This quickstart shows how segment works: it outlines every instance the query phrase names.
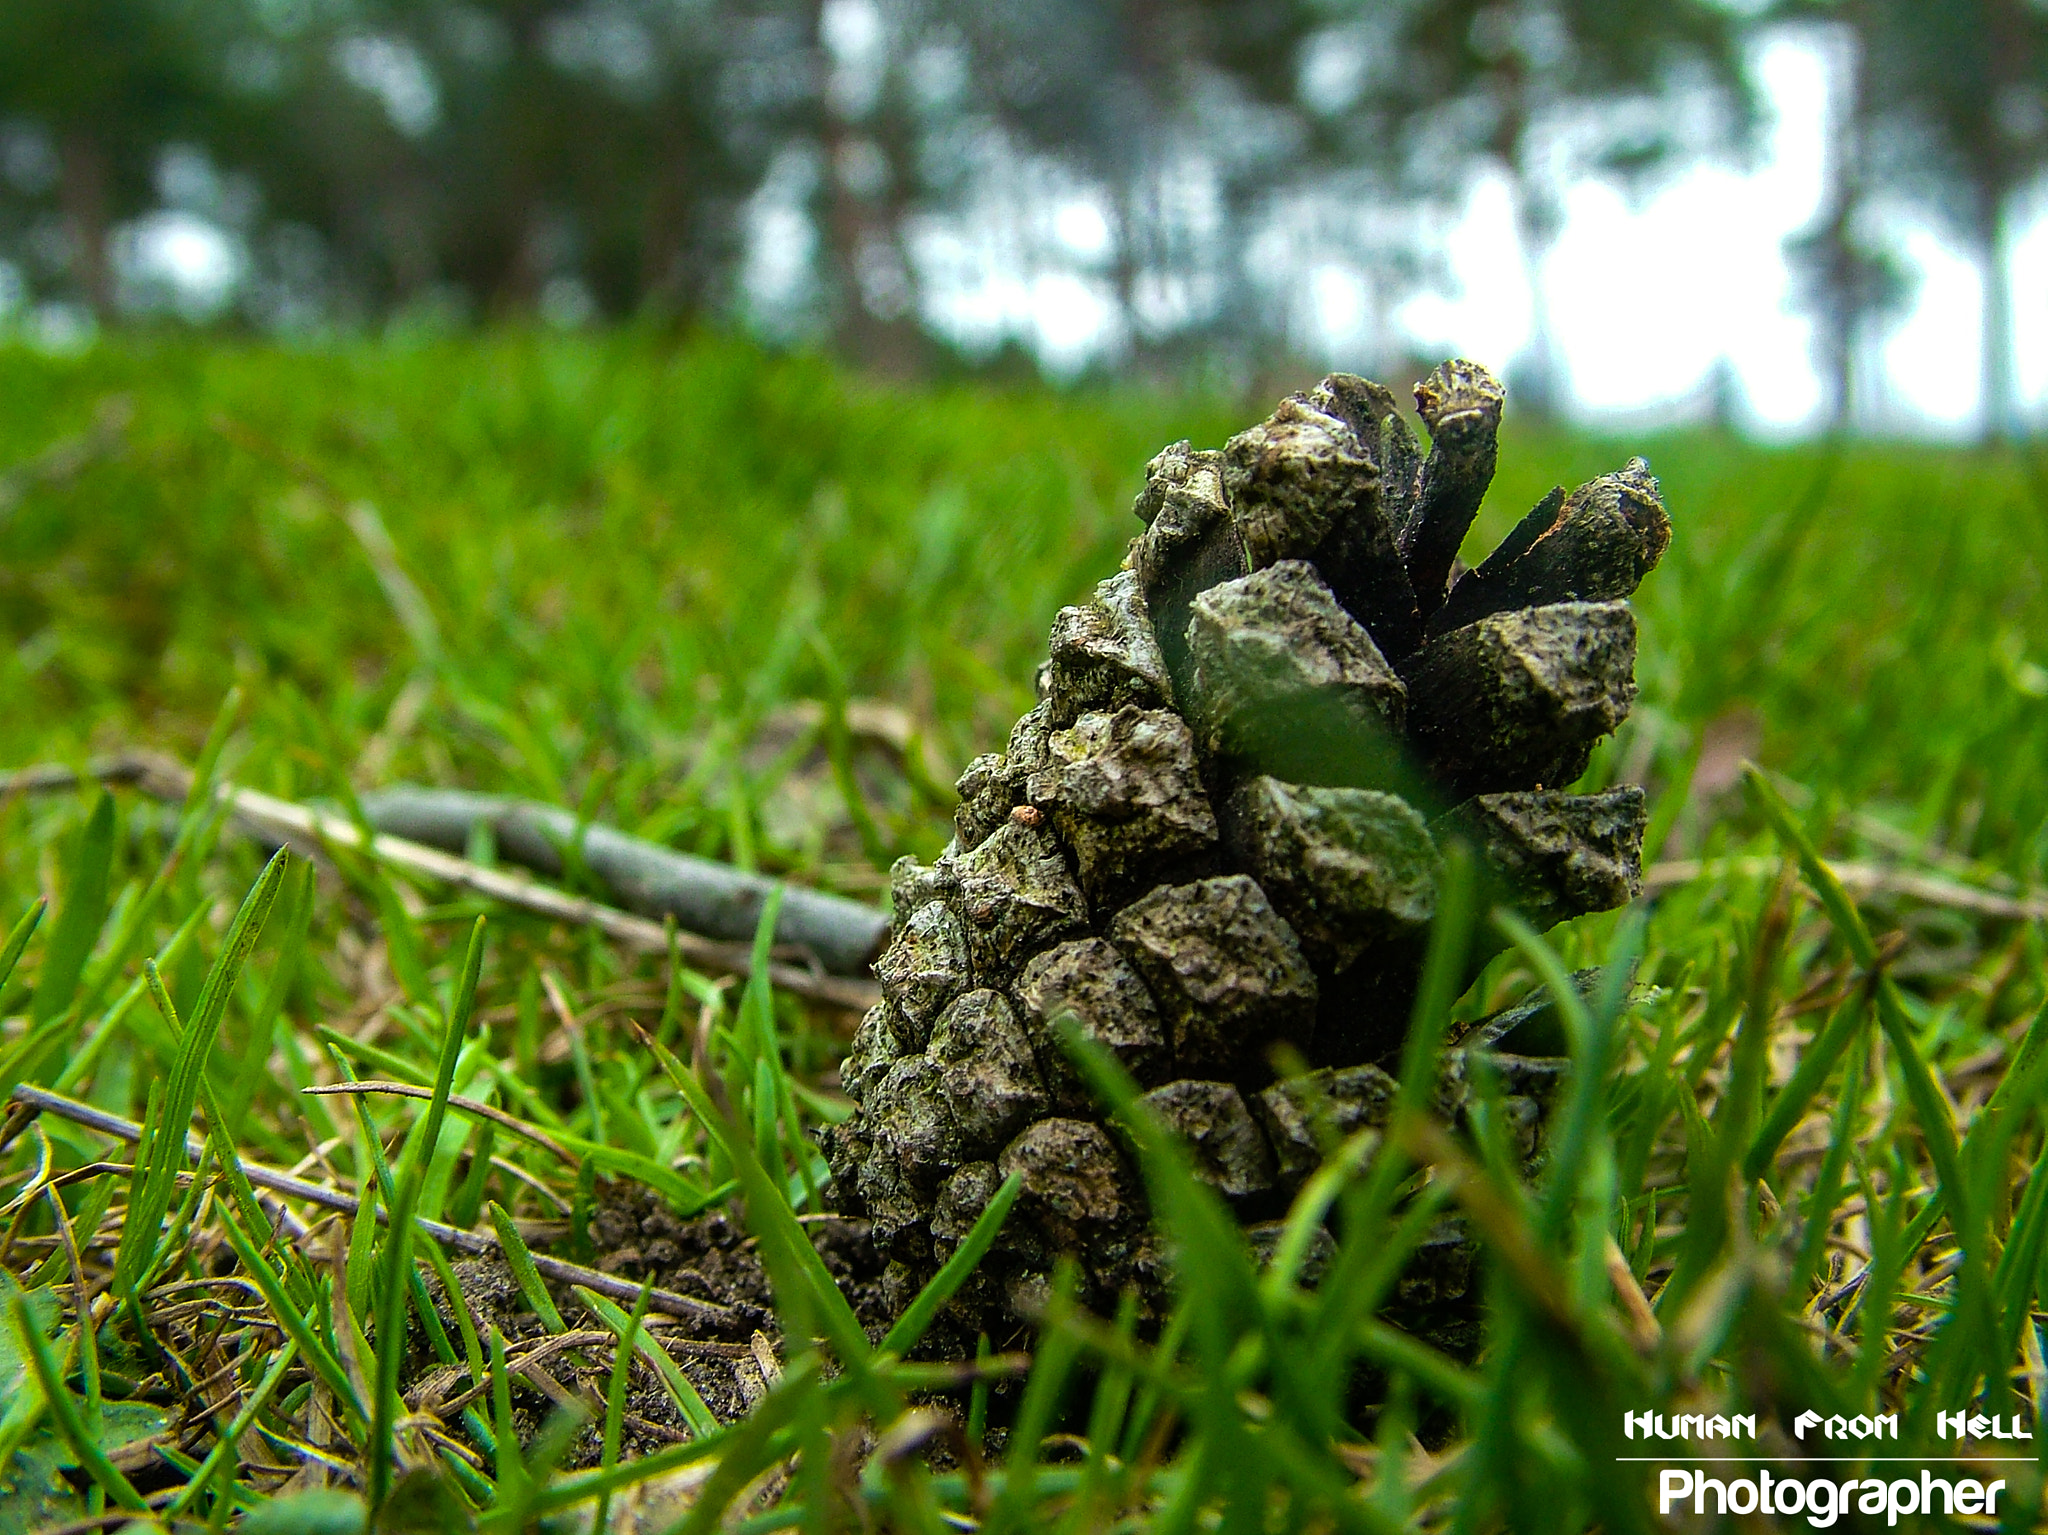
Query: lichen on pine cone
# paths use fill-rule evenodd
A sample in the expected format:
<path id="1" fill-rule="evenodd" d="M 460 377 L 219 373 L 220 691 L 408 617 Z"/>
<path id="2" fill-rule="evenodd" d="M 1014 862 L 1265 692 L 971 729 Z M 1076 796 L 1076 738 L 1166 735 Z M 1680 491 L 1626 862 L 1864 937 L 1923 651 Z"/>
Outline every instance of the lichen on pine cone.
<path id="1" fill-rule="evenodd" d="M 1670 523 L 1644 461 L 1543 500 L 1477 568 L 1462 569 L 1456 555 L 1493 477 L 1503 390 L 1482 367 L 1451 360 L 1415 388 L 1427 457 L 1384 386 L 1335 374 L 1213 452 L 1175 443 L 1152 459 L 1134 509 L 1144 526 L 1118 572 L 1054 620 L 1036 707 L 960 778 L 955 840 L 933 866 L 903 859 L 894 871 L 895 939 L 875 967 L 886 999 L 863 1020 L 841 1074 L 857 1109 L 828 1140 L 839 1205 L 869 1217 L 900 1306 L 944 1260 L 1011 1171 L 1025 1188 L 996 1248 L 950 1310 L 960 1331 L 1029 1320 L 1059 1254 L 1072 1253 L 1096 1302 L 1133 1285 L 1149 1306 L 1164 1292 L 1168 1263 L 1128 1151 L 1076 1075 L 1051 1026 L 1064 1013 L 1119 1059 L 1258 1242 L 1320 1157 L 1312 1104 L 1325 1104 L 1338 1133 L 1383 1122 L 1436 898 L 1445 838 L 1462 837 L 1479 853 L 1493 899 L 1512 902 L 1538 927 L 1623 904 L 1639 892 L 1644 796 L 1634 785 L 1581 796 L 1567 790 L 1634 701 L 1635 621 L 1626 600 L 1667 548 Z M 1437 1103 L 1459 1115 L 1468 1050 L 1487 1049 L 1525 1158 L 1537 1156 L 1544 1110 L 1565 1063 L 1546 1055 L 1525 1010 L 1470 1034 L 1447 1057 Z M 1401 1299 L 1424 1313 L 1462 1300 L 1472 1249 L 1447 1222 L 1408 1269 Z M 1282 1046 L 1314 1067 L 1310 1082 L 1276 1078 Z"/>

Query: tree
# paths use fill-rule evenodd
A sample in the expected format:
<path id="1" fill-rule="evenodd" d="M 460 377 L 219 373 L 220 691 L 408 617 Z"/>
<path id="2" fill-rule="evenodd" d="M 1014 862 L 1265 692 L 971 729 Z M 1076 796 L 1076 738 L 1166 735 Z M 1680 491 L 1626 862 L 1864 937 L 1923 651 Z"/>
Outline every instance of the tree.
<path id="1" fill-rule="evenodd" d="M 905 242 L 905 220 L 923 192 L 921 128 L 907 75 L 913 42 L 927 19 L 912 5 L 885 8 L 868 0 L 815 0 L 810 9 L 810 47 L 817 74 L 808 130 L 817 139 L 820 165 L 817 221 L 822 229 L 828 320 L 842 353 L 881 374 L 906 375 L 923 369 L 928 345 L 919 322 L 916 272 Z"/>
<path id="2" fill-rule="evenodd" d="M 446 284 L 469 294 L 489 313 L 528 313 L 550 292 L 571 294 L 615 317 L 645 306 L 686 317 L 716 302 L 733 263 L 737 211 L 808 93 L 808 81 L 773 62 L 802 46 L 802 24 L 793 3 L 692 8 L 629 0 L 599 8 L 547 0 L 392 0 L 328 14 L 322 24 L 268 39 L 287 61 L 269 90 L 273 114 L 262 142 L 240 146 L 257 161 L 275 213 L 320 231 L 367 309 L 377 312 Z"/>
<path id="3" fill-rule="evenodd" d="M 1986 440 L 2007 436 L 2018 428 L 2012 345 L 2010 226 L 2015 196 L 2048 165 L 2048 14 L 2025 0 L 1857 0 L 1828 9 L 1855 34 L 1866 83 L 1873 172 L 1886 186 L 1914 198 L 1957 231 L 1971 246 L 1983 276 L 1985 293 L 1982 329 L 1982 424 Z"/>
<path id="4" fill-rule="evenodd" d="M 112 316 L 115 294 L 107 239 L 116 219 L 148 206 L 153 157 L 167 140 L 200 137 L 231 110 L 205 62 L 218 31 L 196 0 L 11 0 L 0 8 L 0 118 L 22 118 L 50 134 L 59 164 L 57 192 L 70 250 L 70 276 L 79 298 L 104 321 Z"/>
<path id="5" fill-rule="evenodd" d="M 1113 225 L 1108 271 L 1133 349 L 1141 355 L 1171 348 L 1257 347 L 1274 334 L 1273 318 L 1259 305 L 1246 250 L 1267 208 L 1306 171 L 1310 134 L 1296 95 L 1298 52 L 1319 26 L 1320 12 L 1304 0 L 1128 0 L 1098 5 L 1074 0 L 970 0 L 947 15 L 969 55 L 975 107 L 1023 153 L 1047 156 L 1102 191 Z M 1208 202 L 1216 217 L 1190 217 L 1188 202 Z"/>
<path id="6" fill-rule="evenodd" d="M 1825 410 L 1834 431 L 1846 431 L 1854 424 L 1859 408 L 1858 363 L 1874 328 L 1906 306 L 1912 280 L 1895 255 L 1871 233 L 1866 215 L 1871 183 L 1869 142 L 1874 105 L 1863 26 L 1837 26 L 1833 40 L 1839 43 L 1837 102 L 1830 126 L 1824 198 L 1814 222 L 1787 242 L 1786 255 L 1793 274 L 1796 302 L 1815 319 L 1815 349 L 1827 394 Z M 1835 9 L 1843 19 L 1868 9 L 1861 0 L 1846 0 Z"/>
<path id="7" fill-rule="evenodd" d="M 1504 174 L 1511 189 L 1533 308 L 1533 336 L 1520 373 L 1524 406 L 1543 410 L 1558 403 L 1557 362 L 1545 297 L 1543 263 L 1562 226 L 1561 192 L 1570 173 L 1590 167 L 1639 180 L 1713 144 L 1739 141 L 1754 119 L 1754 101 L 1744 62 L 1744 26 L 1731 9 L 1710 0 L 1442 0 L 1401 6 L 1389 27 L 1386 4 L 1360 4 L 1359 20 L 1391 35 L 1381 46 L 1380 96 L 1367 118 L 1413 182 L 1442 191 L 1461 187 L 1475 164 L 1490 163 Z M 1681 97 L 1691 97 L 1692 112 L 1676 110 Z"/>

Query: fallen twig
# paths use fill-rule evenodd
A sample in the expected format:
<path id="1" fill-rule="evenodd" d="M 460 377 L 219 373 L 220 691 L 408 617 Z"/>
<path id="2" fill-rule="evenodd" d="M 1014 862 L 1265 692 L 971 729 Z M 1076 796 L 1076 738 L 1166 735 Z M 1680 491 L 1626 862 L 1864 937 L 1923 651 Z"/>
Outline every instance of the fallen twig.
<path id="1" fill-rule="evenodd" d="M 16 1086 L 11 1100 L 36 1112 L 49 1113 L 99 1133 L 130 1143 L 140 1140 L 141 1127 L 134 1122 L 31 1084 Z M 251 1185 L 281 1196 L 300 1200 L 352 1216 L 359 1209 L 359 1199 L 347 1192 L 305 1180 L 287 1172 L 237 1157 L 236 1163 Z M 640 1285 L 582 1266 L 537 1253 L 530 1255 L 535 1268 L 541 1275 L 565 1284 L 582 1285 L 610 1299 L 636 1304 L 643 1290 Z M 651 1290 L 649 1306 L 677 1317 L 725 1326 L 737 1321 L 729 1307 L 657 1288 Z M 501 1250 L 495 1236 L 415 1216 L 416 1227 L 446 1247 L 474 1256 L 497 1255 Z M 188 1153 L 196 1159 L 204 1144 L 197 1134 L 187 1134 Z M 380 1221 L 389 1220 L 381 1200 L 374 1211 Z"/>
<path id="2" fill-rule="evenodd" d="M 346 817 L 223 782 L 213 791 L 242 827 L 274 843 L 288 842 L 313 855 L 330 845 L 362 852 L 388 866 L 439 881 L 557 921 L 597 927 L 614 940 L 642 952 L 667 953 L 669 932 L 657 922 L 540 883 L 521 873 L 491 867 L 387 833 L 365 838 L 359 825 Z M 46 763 L 0 777 L 0 795 L 59 790 L 90 781 L 132 784 L 158 798 L 181 803 L 190 790 L 191 771 L 169 757 L 147 751 L 94 760 L 81 769 Z M 853 1011 L 865 1011 L 879 1000 L 879 989 L 867 979 L 825 974 L 808 966 L 772 959 L 769 972 L 776 986 L 797 995 Z M 719 973 L 744 975 L 752 968 L 750 947 L 680 931 L 675 935 L 677 951 L 688 963 Z"/>
<path id="3" fill-rule="evenodd" d="M 463 1095 L 450 1093 L 446 1100 L 451 1108 L 484 1118 L 548 1151 L 571 1167 L 579 1166 L 579 1159 L 544 1132 L 497 1107 Z M 377 1080 L 355 1080 L 301 1088 L 301 1094 L 319 1096 L 341 1096 L 371 1094 L 406 1097 L 431 1102 L 435 1094 L 429 1089 L 408 1083 Z"/>
<path id="4" fill-rule="evenodd" d="M 572 812 L 508 796 L 460 790 L 403 786 L 360 795 L 362 812 L 375 828 L 428 847 L 459 853 L 481 828 L 489 828 L 500 856 L 549 878 L 564 873 L 570 849 L 625 908 L 652 919 L 670 915 L 690 930 L 726 940 L 749 940 L 776 882 L 714 861 L 676 852 L 600 823 L 580 823 Z M 843 975 L 864 973 L 887 939 L 888 917 L 877 908 L 814 890 L 787 886 L 777 923 L 777 940 L 812 950 L 826 971 Z"/>
<path id="5" fill-rule="evenodd" d="M 1848 891 L 1857 894 L 1894 894 L 1935 905 L 2005 920 L 2033 920 L 2048 918 L 2048 897 L 2003 895 L 1948 879 L 1894 868 L 1851 862 L 1832 862 L 1827 865 Z M 1769 876 L 1781 868 L 1781 860 L 1762 857 L 1734 857 L 1711 860 L 1676 860 L 1656 863 L 1643 871 L 1646 894 L 1677 888 L 1708 878 L 1731 876 L 1745 878 Z"/>

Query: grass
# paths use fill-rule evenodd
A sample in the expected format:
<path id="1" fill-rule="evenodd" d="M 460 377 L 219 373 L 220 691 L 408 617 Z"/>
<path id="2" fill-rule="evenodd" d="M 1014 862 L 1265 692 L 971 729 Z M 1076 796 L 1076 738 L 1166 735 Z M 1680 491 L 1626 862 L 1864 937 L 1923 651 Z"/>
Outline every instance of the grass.
<path id="1" fill-rule="evenodd" d="M 1754 1412 L 1769 1433 L 1801 1411 L 1900 1414 L 1899 1455 L 1939 1447 L 1937 1411 L 2032 1412 L 2048 1386 L 2035 1320 L 2048 1251 L 2042 929 L 1884 889 L 1852 902 L 1822 856 L 2009 893 L 2048 879 L 2048 509 L 2030 459 L 1879 446 L 1770 450 L 1696 433 L 1625 443 L 1525 430 L 1511 435 L 1477 546 L 1540 496 L 1644 451 L 1664 479 L 1676 542 L 1640 596 L 1642 700 L 1590 775 L 1650 785 L 1656 857 L 1699 861 L 1696 876 L 1636 910 L 1517 940 L 1464 998 L 1426 987 L 1386 1148 L 1341 1147 L 1297 1202 L 1290 1251 L 1333 1209 L 1342 1241 L 1320 1287 L 1250 1265 L 1219 1209 L 1101 1060 L 1081 1064 L 1130 1121 L 1154 1203 L 1190 1253 L 1179 1313 L 1155 1341 L 1056 1292 L 1029 1363 L 906 1364 L 915 1326 L 871 1342 L 804 1234 L 822 1172 L 805 1130 L 840 1110 L 829 1080 L 847 1025 L 755 982 L 736 987 L 336 856 L 313 877 L 227 833 L 202 794 L 173 810 L 131 793 L 15 796 L 0 804 L 0 922 L 49 907 L 0 957 L 0 1084 L 40 1083 L 143 1126 L 135 1148 L 48 1115 L 7 1124 L 0 1450 L 13 1458 L 0 1529 L 149 1502 L 163 1521 L 264 1526 L 323 1480 L 376 1494 L 386 1518 L 508 1529 L 605 1507 L 617 1528 L 951 1526 L 1650 1529 L 1648 1473 L 1624 1464 L 1623 1411 Z M 334 800 L 400 778 L 514 791 L 581 809 L 673 845 L 856 894 L 879 894 L 889 858 L 944 843 L 952 774 L 1024 708 L 1052 612 L 1115 567 L 1143 461 L 1173 437 L 1214 445 L 1263 406 L 1160 395 L 882 389 L 726 342 L 500 336 L 432 346 L 301 351 L 135 340 L 62 361 L 0 349 L 0 764 L 154 744 L 271 794 Z M 525 1245 L 590 1259 L 618 1169 L 641 1167 L 672 1209 L 744 1209 L 781 1323 L 752 1414 L 720 1425 L 659 1314 L 528 1276 Z M 1638 975 L 1564 1011 L 1578 1068 L 1537 1187 L 1517 1186 L 1498 1135 L 1453 1142 L 1425 1113 L 1441 1030 L 1579 965 Z M 1437 1200 L 1455 1203 L 1487 1244 L 1490 1332 L 1476 1365 L 1444 1356 L 1375 1319 Z M 435 1301 L 466 1281 L 411 1212 L 465 1230 L 504 1231 L 531 1324 Z M 361 1200 L 355 1213 L 263 1202 L 235 1158 L 323 1177 Z M 1483 913 L 1450 899 L 1432 951 L 1441 978 Z M 2003 1466 L 2014 1529 L 2035 1518 L 2041 1474 Z M 427 1094 L 307 1096 L 299 1088 L 375 1076 Z M 126 431 L 89 436 L 110 397 L 133 403 Z M 1363 1366 L 1383 1381 L 1369 1409 L 1348 1391 Z M 461 1107 L 487 1103 L 539 1140 Z"/>

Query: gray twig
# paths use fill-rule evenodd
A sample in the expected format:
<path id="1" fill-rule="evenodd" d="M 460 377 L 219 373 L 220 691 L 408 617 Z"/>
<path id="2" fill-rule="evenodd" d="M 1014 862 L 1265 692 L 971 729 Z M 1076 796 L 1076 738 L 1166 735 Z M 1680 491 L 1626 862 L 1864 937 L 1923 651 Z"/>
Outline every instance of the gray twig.
<path id="1" fill-rule="evenodd" d="M 349 818 L 223 782 L 213 791 L 243 829 L 274 845 L 287 842 L 313 855 L 329 846 L 349 848 L 387 865 L 562 922 L 597 927 L 613 940 L 643 952 L 666 953 L 670 938 L 661 923 L 544 885 L 517 871 L 485 867 L 445 851 L 384 832 L 369 837 Z M 95 760 L 81 769 L 43 764 L 0 776 L 0 800 L 17 793 L 58 791 L 84 782 L 129 783 L 158 798 L 179 803 L 190 792 L 191 770 L 159 753 L 136 752 Z M 880 999 L 874 982 L 854 976 L 823 973 L 823 968 L 774 959 L 769 966 L 773 984 L 791 993 L 852 1011 L 865 1011 Z M 686 963 L 722 974 L 747 975 L 752 965 L 749 945 L 680 930 L 675 936 L 677 950 Z M 876 923 L 877 943 L 887 920 L 879 910 L 839 901 Z"/>
<path id="2" fill-rule="evenodd" d="M 742 942 L 751 938 L 775 881 L 713 861 L 679 853 L 599 823 L 582 823 L 569 811 L 514 797 L 460 790 L 403 786 L 360 795 L 363 812 L 376 829 L 452 853 L 464 850 L 479 828 L 489 827 L 500 856 L 548 877 L 560 877 L 570 848 L 623 907 L 647 917 L 673 916 L 685 928 L 716 938 Z M 776 941 L 810 950 L 829 974 L 864 974 L 888 937 L 888 916 L 877 907 L 793 885 L 787 888 L 777 924 Z"/>

